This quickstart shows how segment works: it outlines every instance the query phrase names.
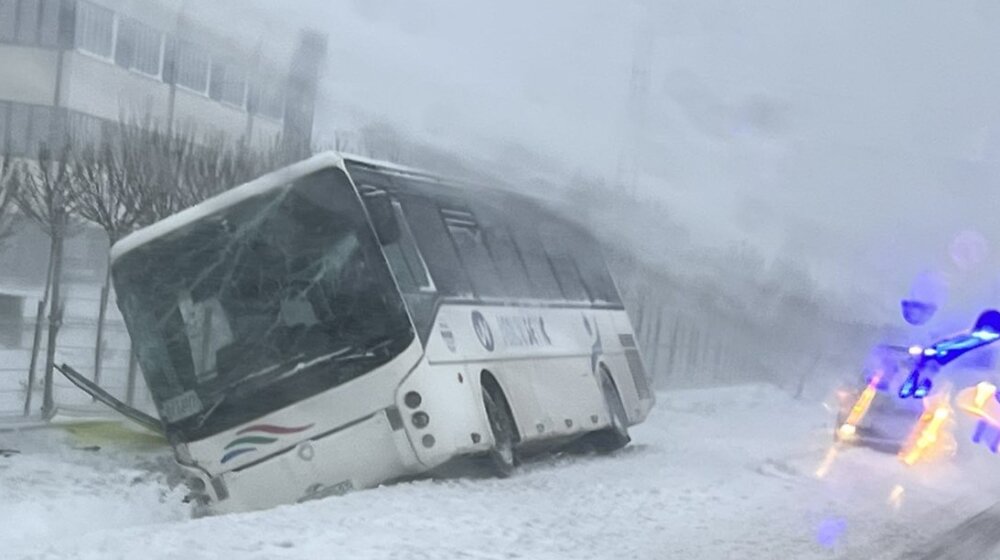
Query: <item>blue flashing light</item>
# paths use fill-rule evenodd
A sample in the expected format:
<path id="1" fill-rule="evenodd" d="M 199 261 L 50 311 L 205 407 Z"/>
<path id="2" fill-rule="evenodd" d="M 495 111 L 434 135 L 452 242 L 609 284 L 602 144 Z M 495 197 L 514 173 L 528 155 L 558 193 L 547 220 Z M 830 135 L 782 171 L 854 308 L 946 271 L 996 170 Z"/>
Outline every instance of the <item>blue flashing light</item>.
<path id="1" fill-rule="evenodd" d="M 992 453 L 997 454 L 1000 447 L 1000 429 L 997 428 L 984 421 L 979 421 L 977 424 L 972 436 L 972 442 L 978 444 L 983 444 L 989 448 Z"/>
<path id="2" fill-rule="evenodd" d="M 898 395 L 901 398 L 908 398 L 914 395 L 919 374 L 916 370 L 907 377 L 901 386 Z"/>
<path id="3" fill-rule="evenodd" d="M 987 428 L 987 424 L 983 421 L 979 421 L 977 424 L 972 436 L 972 443 L 979 443 L 983 436 Z"/>
<path id="4" fill-rule="evenodd" d="M 977 330 L 971 333 L 973 337 L 977 338 L 983 341 L 992 341 L 1000 339 L 1000 334 L 997 333 L 990 330 Z"/>

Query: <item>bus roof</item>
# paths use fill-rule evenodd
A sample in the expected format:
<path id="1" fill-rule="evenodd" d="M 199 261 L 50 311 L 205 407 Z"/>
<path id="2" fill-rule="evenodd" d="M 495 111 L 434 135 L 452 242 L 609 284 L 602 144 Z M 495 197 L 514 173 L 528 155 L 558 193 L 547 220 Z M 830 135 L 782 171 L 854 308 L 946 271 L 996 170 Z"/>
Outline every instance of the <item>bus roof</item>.
<path id="1" fill-rule="evenodd" d="M 526 203 L 533 198 L 521 193 L 500 189 L 490 188 L 465 180 L 444 177 L 419 169 L 357 155 L 329 151 L 318 154 L 300 162 L 287 166 L 231 189 L 130 234 L 111 247 L 111 259 L 113 263 L 125 254 L 147 243 L 253 197 L 278 189 L 296 179 L 324 168 L 336 166 L 363 167 L 383 176 L 388 175 L 410 180 L 402 190 L 406 192 L 442 195 L 474 192 L 478 201 L 483 204 L 491 201 L 495 204 Z"/>

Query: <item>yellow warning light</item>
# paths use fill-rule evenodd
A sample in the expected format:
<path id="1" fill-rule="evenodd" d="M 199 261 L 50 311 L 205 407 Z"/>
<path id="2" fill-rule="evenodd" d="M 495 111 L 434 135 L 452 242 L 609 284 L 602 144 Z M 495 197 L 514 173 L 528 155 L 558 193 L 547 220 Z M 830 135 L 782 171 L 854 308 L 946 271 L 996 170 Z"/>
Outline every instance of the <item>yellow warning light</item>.
<path id="1" fill-rule="evenodd" d="M 867 413 L 877 392 L 878 377 L 874 377 L 860 395 L 855 403 L 852 407 L 846 419 L 837 432 L 840 438 L 846 440 L 853 438 L 856 434 L 857 426 L 862 420 Z"/>
<path id="2" fill-rule="evenodd" d="M 921 416 L 899 454 L 899 458 L 908 465 L 913 465 L 922 460 L 931 460 L 953 454 L 957 445 L 952 432 L 952 420 L 953 412 L 949 404 L 950 394 L 947 393 L 924 399 L 925 411 Z"/>

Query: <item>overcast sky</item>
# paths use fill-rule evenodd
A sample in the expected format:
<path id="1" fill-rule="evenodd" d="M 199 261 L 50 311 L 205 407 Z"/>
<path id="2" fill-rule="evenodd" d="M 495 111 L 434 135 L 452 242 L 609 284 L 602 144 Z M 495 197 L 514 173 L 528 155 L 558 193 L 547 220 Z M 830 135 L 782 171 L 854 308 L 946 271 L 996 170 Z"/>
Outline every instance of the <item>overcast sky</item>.
<path id="1" fill-rule="evenodd" d="M 708 0 L 631 2 L 615 0 L 482 1 L 452 0 L 254 0 L 246 31 L 282 35 L 303 24 L 328 32 L 330 47 L 317 126 L 321 138 L 381 121 L 428 142 L 480 156 L 496 155 L 517 144 L 578 172 L 616 179 L 621 161 L 638 169 L 638 195 L 665 199 L 701 242 L 719 245 L 746 239 L 769 256 L 786 255 L 805 263 L 823 284 L 902 295 L 920 270 L 933 269 L 951 280 L 955 292 L 987 305 L 1000 270 L 999 250 L 987 253 L 979 266 L 957 267 L 948 252 L 957 236 L 965 230 L 964 255 L 977 256 L 1000 241 L 998 175 L 1000 171 L 1000 67 L 993 58 L 1000 49 L 1000 6 L 988 1 L 759 0 L 754 2 Z M 636 52 L 647 54 L 649 83 L 643 110 L 631 110 L 630 78 Z M 642 115 L 641 126 L 631 127 L 630 115 Z"/>

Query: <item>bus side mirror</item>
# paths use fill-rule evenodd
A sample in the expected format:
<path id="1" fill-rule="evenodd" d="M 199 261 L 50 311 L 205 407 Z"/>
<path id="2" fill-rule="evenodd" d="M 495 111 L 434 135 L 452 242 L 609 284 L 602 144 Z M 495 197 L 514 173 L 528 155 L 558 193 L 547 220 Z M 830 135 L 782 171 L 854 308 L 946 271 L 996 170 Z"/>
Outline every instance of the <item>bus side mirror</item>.
<path id="1" fill-rule="evenodd" d="M 386 245 L 397 242 L 400 236 L 400 229 L 398 221 L 396 218 L 391 198 L 384 194 L 365 197 L 365 203 L 380 243 Z"/>

